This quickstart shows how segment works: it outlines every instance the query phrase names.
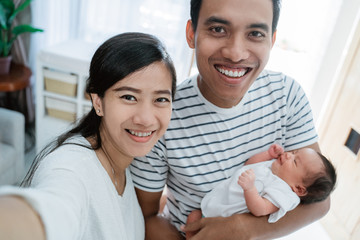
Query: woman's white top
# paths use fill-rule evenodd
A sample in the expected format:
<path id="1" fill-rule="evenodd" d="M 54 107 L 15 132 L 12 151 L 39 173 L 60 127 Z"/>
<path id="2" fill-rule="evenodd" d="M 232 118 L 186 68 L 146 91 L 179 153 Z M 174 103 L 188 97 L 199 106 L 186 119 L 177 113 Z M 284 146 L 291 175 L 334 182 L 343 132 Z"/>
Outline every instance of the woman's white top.
<path id="1" fill-rule="evenodd" d="M 136 197 L 130 173 L 126 169 L 126 185 L 122 197 L 118 194 L 109 176 L 101 164 L 94 151 L 84 147 L 72 144 L 65 144 L 42 160 L 34 176 L 31 188 L 5 187 L 0 188 L 0 195 L 14 194 L 25 198 L 40 216 L 43 222 L 48 240 L 69 240 L 73 239 L 94 240 L 143 240 L 145 232 L 143 216 Z M 90 146 L 89 142 L 81 136 L 70 139 L 71 142 Z"/>
<path id="2" fill-rule="evenodd" d="M 249 212 L 245 201 L 243 189 L 237 182 L 240 175 L 249 168 L 253 169 L 256 177 L 255 186 L 261 196 L 267 199 L 280 209 L 276 212 L 269 215 L 268 222 L 272 223 L 275 222 L 285 215 L 286 212 L 292 210 L 298 205 L 300 201 L 299 197 L 295 194 L 287 183 L 272 173 L 271 168 L 273 160 L 244 166 L 237 170 L 233 176 L 222 182 L 218 185 L 210 192 L 206 194 L 201 203 L 202 214 L 206 217 L 211 217 L 220 216 L 227 217 L 237 213 L 242 213 Z"/>

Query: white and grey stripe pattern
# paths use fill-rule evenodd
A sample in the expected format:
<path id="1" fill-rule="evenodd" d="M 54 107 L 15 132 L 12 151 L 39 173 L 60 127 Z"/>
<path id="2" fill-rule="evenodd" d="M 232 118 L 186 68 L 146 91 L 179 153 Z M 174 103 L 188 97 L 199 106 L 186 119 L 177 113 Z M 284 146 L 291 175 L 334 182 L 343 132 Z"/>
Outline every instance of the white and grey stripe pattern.
<path id="1" fill-rule="evenodd" d="M 183 82 L 178 88 L 173 105 L 172 120 L 166 133 L 146 158 L 138 158 L 134 160 L 131 169 L 135 186 L 146 191 L 156 192 L 161 191 L 166 183 L 170 191 L 168 206 L 172 222 L 178 227 L 186 222 L 187 215 L 194 209 L 199 209 L 202 197 L 223 180 L 229 178 L 237 168 L 241 166 L 252 155 L 266 149 L 274 142 L 281 144 L 287 150 L 295 149 L 309 145 L 317 141 L 317 135 L 315 130 L 309 103 L 301 87 L 292 79 L 280 73 L 263 71 L 239 104 L 231 109 L 221 109 L 210 103 L 202 97 L 196 83 L 196 76 Z"/>

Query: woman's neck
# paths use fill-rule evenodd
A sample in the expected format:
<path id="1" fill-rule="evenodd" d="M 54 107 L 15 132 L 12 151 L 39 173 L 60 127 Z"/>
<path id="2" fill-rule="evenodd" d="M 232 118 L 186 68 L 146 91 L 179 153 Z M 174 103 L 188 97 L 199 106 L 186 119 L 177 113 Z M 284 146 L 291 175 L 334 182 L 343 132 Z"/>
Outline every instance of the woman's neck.
<path id="1" fill-rule="evenodd" d="M 124 191 L 126 184 L 126 175 L 125 171 L 127 167 L 129 164 L 124 165 L 122 160 L 120 156 L 122 155 L 118 153 L 118 156 L 113 157 L 114 155 L 107 149 L 105 145 L 101 145 L 103 146 L 99 149 L 99 154 L 98 156 L 100 161 L 107 172 L 115 187 L 119 195 L 122 195 Z"/>
<path id="2" fill-rule="evenodd" d="M 120 152 L 110 143 L 105 139 L 107 138 L 102 138 L 101 147 L 95 150 L 95 152 L 100 162 L 105 170 L 108 174 L 116 189 L 119 195 L 122 195 L 125 189 L 126 183 L 126 169 L 130 164 L 132 160 L 128 157 L 125 156 Z M 95 137 L 91 137 L 87 139 L 93 147 L 97 145 L 97 141 Z"/>

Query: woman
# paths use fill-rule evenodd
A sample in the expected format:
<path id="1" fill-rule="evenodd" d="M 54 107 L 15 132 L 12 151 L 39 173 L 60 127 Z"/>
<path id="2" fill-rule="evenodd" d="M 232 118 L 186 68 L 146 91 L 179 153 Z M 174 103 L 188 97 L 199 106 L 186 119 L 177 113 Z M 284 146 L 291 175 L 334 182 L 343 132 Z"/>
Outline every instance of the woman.
<path id="1" fill-rule="evenodd" d="M 72 130 L 58 137 L 57 141 L 45 148 L 36 158 L 22 185 L 31 187 L 27 188 L 3 187 L 0 191 L 0 232 L 0 239 L 113 239 L 144 239 L 144 220 L 135 193 L 128 167 L 134 157 L 147 154 L 165 131 L 170 120 L 172 107 L 172 100 L 176 85 L 176 75 L 171 59 L 160 42 L 153 36 L 140 33 L 124 33 L 109 39 L 99 47 L 92 58 L 86 90 L 91 97 L 93 108 Z"/>

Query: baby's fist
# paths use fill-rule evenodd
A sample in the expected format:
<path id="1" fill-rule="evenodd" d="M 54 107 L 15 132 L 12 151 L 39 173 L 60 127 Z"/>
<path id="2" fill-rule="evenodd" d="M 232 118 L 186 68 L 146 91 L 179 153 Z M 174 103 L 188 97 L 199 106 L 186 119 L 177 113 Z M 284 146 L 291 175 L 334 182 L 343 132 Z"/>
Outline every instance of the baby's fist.
<path id="1" fill-rule="evenodd" d="M 253 170 L 254 169 L 248 169 L 241 174 L 238 179 L 238 183 L 244 190 L 244 191 L 252 188 L 253 187 L 254 187 L 255 178 L 255 174 Z"/>

